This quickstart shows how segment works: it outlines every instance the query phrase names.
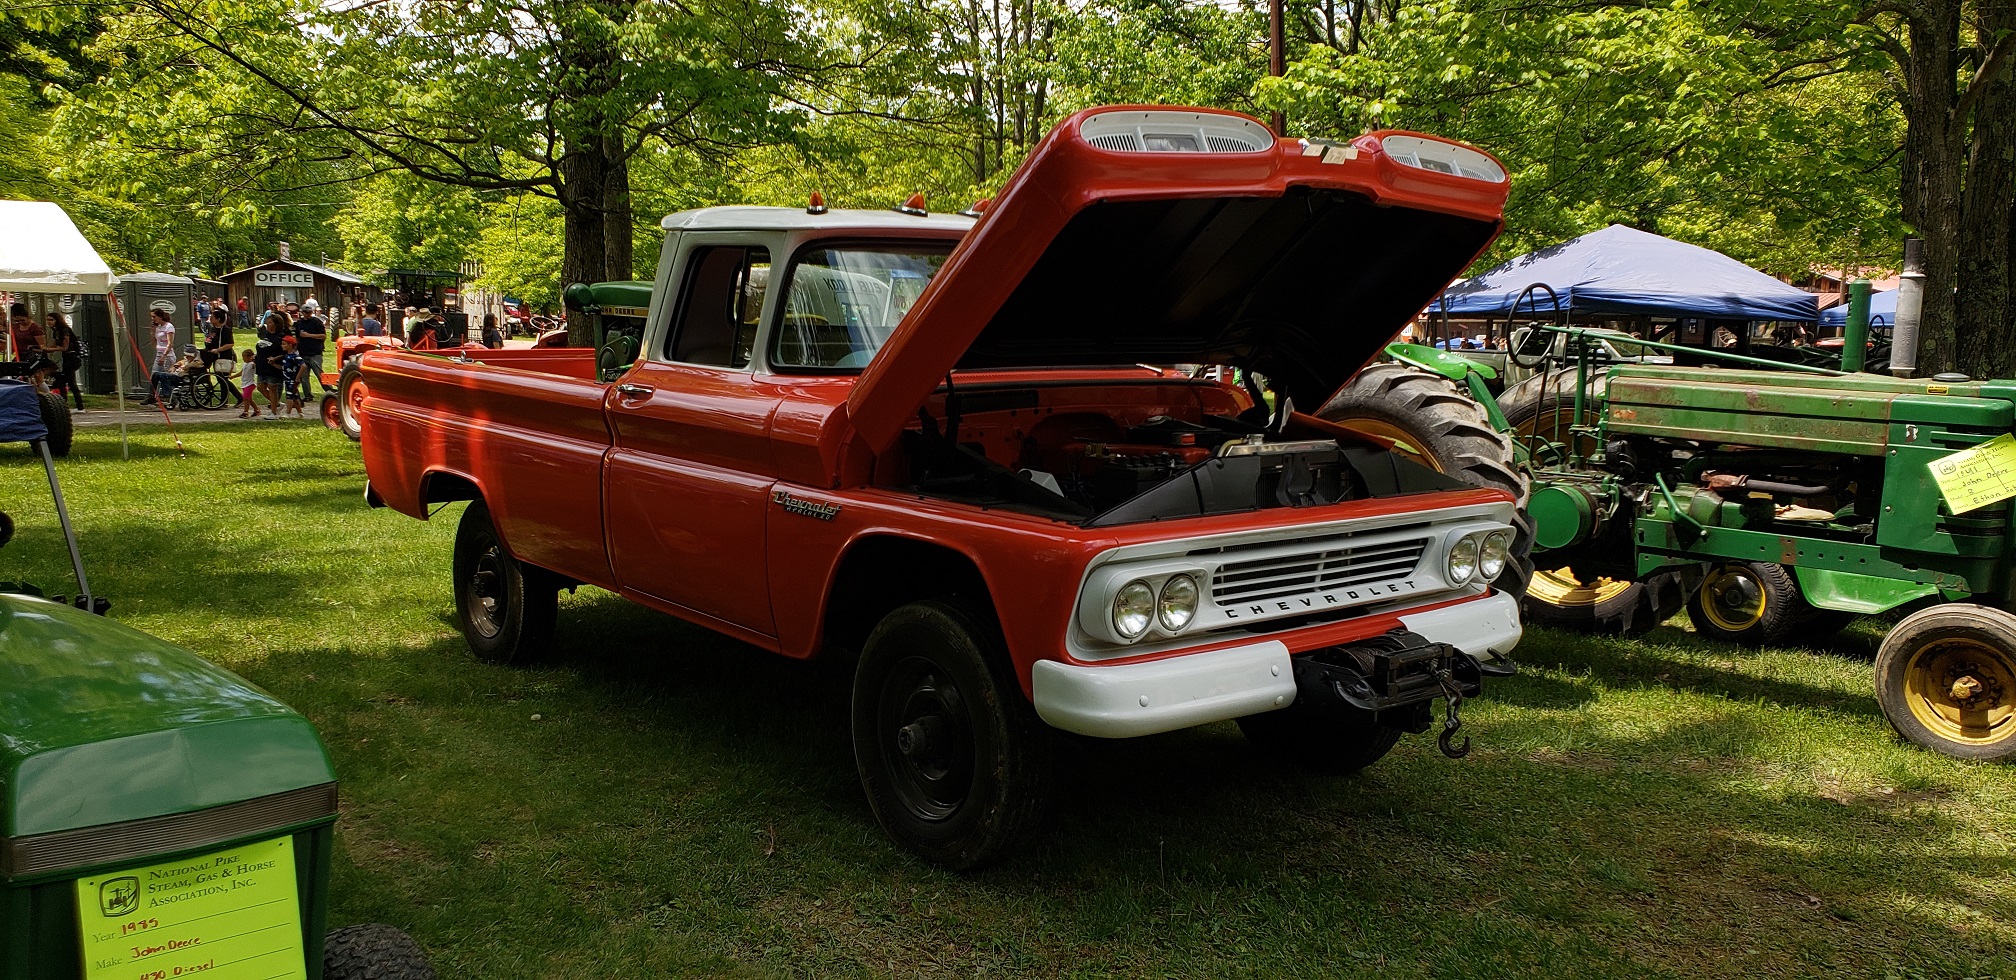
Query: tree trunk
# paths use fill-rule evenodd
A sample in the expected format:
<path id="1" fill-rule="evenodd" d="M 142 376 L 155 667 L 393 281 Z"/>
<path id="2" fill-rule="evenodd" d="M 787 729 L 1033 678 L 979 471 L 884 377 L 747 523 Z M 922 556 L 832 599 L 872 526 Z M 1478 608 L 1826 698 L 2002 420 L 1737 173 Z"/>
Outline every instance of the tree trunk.
<path id="1" fill-rule="evenodd" d="M 603 190 L 603 200 L 606 274 L 609 279 L 630 279 L 634 277 L 634 218 L 627 160 L 622 154 L 623 140 L 619 135 L 604 139 L 605 153 L 609 162 Z"/>
<path id="2" fill-rule="evenodd" d="M 1992 76 L 1974 81 L 1982 86 L 1973 103 L 1973 129 L 1959 239 L 1962 244 L 1957 271 L 1956 328 L 1960 370 L 1980 378 L 2016 378 L 2016 302 L 2016 243 L 2012 243 L 2012 222 L 2016 222 L 2016 72 L 2005 57 Z M 1992 37 L 2016 29 L 2016 1 L 1980 3 L 1982 34 Z"/>
<path id="3" fill-rule="evenodd" d="M 1955 57 L 1958 45 L 1960 0 L 1930 0 L 1915 7 L 1909 22 L 1910 57 L 1899 66 L 1905 82 L 1904 110 L 1907 126 L 1901 164 L 1901 214 L 1924 241 L 1926 286 L 1920 331 L 1919 373 L 1930 374 L 1954 369 L 1958 354 L 1952 287 L 1957 270 L 1964 122 L 1953 117 L 1957 94 Z"/>
<path id="4" fill-rule="evenodd" d="M 605 189 L 608 176 L 609 162 L 599 142 L 592 142 L 570 151 L 559 161 L 563 179 L 559 186 L 559 197 L 564 213 L 563 231 L 562 288 L 577 282 L 608 281 L 608 231 L 605 208 Z M 591 346 L 594 342 L 592 326 L 582 317 L 569 317 L 569 346 Z"/>

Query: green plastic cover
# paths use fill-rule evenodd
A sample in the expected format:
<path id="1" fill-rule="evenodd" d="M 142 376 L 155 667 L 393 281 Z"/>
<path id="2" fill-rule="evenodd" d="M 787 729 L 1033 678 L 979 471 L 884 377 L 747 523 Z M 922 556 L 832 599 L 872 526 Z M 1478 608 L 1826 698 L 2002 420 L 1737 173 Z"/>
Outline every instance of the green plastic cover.
<path id="1" fill-rule="evenodd" d="M 641 281 L 609 281 L 593 283 L 576 283 L 569 285 L 563 293 L 563 304 L 569 309 L 597 313 L 604 307 L 624 307 L 642 309 L 649 308 L 654 283 Z"/>
<path id="2" fill-rule="evenodd" d="M 194 811 L 335 781 L 332 765 L 318 734 L 305 718 L 237 676 L 188 651 L 111 620 L 42 599 L 0 593 L 0 806 L 0 834 L 9 838 Z"/>

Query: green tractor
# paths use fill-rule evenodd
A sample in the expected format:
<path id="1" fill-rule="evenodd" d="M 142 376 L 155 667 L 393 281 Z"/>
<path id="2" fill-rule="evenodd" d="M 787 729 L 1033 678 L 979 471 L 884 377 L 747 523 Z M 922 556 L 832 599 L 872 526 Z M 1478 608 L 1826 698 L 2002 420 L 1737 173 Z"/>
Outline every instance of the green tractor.
<path id="1" fill-rule="evenodd" d="M 1641 634 L 1685 608 L 1699 633 L 1750 646 L 1825 638 L 1862 615 L 1905 614 L 1884 639 L 1875 661 L 1875 686 L 1883 712 L 1906 740 L 1951 756 L 1981 760 L 2016 760 L 2016 565 L 2009 560 L 2016 490 L 2016 381 L 1975 381 L 1959 375 L 1901 379 L 1735 356 L 1717 357 L 1730 368 L 1609 362 L 1590 330 L 1534 324 L 1515 341 L 1512 360 L 1539 373 L 1493 398 L 1486 370 L 1436 349 L 1397 344 L 1388 350 L 1419 380 L 1474 399 L 1478 406 L 1463 425 L 1508 436 L 1527 497 L 1535 571 L 1523 602 L 1529 622 L 1615 634 Z M 1391 435 L 1418 444 L 1428 464 L 1459 472 L 1465 460 L 1432 458 L 1450 441 L 1424 429 L 1417 440 L 1401 419 Z M 1349 422 L 1350 387 L 1322 413 Z"/>

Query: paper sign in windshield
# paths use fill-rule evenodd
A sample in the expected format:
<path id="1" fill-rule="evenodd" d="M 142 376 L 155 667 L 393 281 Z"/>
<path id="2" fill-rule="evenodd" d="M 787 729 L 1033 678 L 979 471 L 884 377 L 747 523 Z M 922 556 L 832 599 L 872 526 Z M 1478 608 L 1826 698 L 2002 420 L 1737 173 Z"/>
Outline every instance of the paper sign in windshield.
<path id="1" fill-rule="evenodd" d="M 1929 464 L 1932 475 L 1952 514 L 1961 514 L 2016 496 L 2016 438 L 2006 433 L 1978 446 L 1937 459 Z"/>
<path id="2" fill-rule="evenodd" d="M 306 978 L 292 840 L 285 837 L 201 856 L 77 880 L 76 887 L 86 980 L 171 980 L 188 976 L 212 980 L 302 980 Z"/>

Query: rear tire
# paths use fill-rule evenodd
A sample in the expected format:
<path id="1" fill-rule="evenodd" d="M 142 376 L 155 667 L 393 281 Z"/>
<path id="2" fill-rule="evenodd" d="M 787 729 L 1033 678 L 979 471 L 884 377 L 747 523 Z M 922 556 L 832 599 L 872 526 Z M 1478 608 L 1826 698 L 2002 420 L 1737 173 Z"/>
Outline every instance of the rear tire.
<path id="1" fill-rule="evenodd" d="M 373 923 L 340 928 L 329 932 L 324 941 L 322 977 L 326 980 L 435 980 L 435 974 L 427 962 L 423 951 L 406 933 L 392 926 Z"/>
<path id="2" fill-rule="evenodd" d="M 74 439 L 74 429 L 70 408 L 61 396 L 51 392 L 38 390 L 37 394 L 41 416 L 47 431 L 46 444 L 52 457 L 66 457 L 70 454 Z"/>
<path id="3" fill-rule="evenodd" d="M 470 648 L 481 659 L 498 664 L 528 664 L 548 658 L 557 617 L 558 584 L 547 571 L 523 563 L 513 557 L 498 536 L 486 505 L 481 500 L 469 504 L 458 527 L 453 554 L 453 576 L 458 620 Z"/>
<path id="4" fill-rule="evenodd" d="M 353 441 L 361 441 L 361 422 L 362 402 L 368 395 L 368 386 L 362 377 L 361 370 L 356 358 L 352 358 L 350 363 L 345 366 L 339 378 L 337 401 L 338 427 Z"/>
<path id="5" fill-rule="evenodd" d="M 1281 759 L 1305 770 L 1327 775 L 1347 775 L 1369 767 L 1390 752 L 1403 733 L 1401 729 L 1382 725 L 1352 725 L 1292 706 L 1286 709 L 1238 718 L 1236 722 L 1247 739 L 1264 754 Z"/>
<path id="6" fill-rule="evenodd" d="M 1802 617 L 1810 608 L 1801 596 L 1792 575 L 1781 564 L 1758 562 L 1728 562 L 1709 567 L 1699 588 L 1687 604 L 1688 616 L 1698 633 L 1716 639 L 1751 647 L 1782 645 L 1802 630 Z"/>
<path id="7" fill-rule="evenodd" d="M 852 699 L 852 734 L 859 776 L 875 819 L 893 838 L 928 861 L 953 871 L 967 871 L 998 859 L 1041 823 L 1049 797 L 1050 735 L 1021 690 L 996 627 L 985 612 L 962 603 L 932 600 L 903 605 L 883 618 L 866 641 L 856 668 Z"/>
<path id="8" fill-rule="evenodd" d="M 1402 455 L 1474 486 L 1502 490 L 1512 495 L 1517 506 L 1510 560 L 1492 587 L 1516 598 L 1526 595 L 1532 574 L 1533 525 L 1526 511 L 1531 482 L 1516 460 L 1510 438 L 1494 429 L 1483 408 L 1447 378 L 1395 363 L 1375 363 L 1364 368 L 1316 413 L 1321 418 L 1406 443 L 1418 453 Z"/>
<path id="9" fill-rule="evenodd" d="M 1921 610 L 1899 621 L 1884 640 L 1875 659 L 1875 685 L 1879 705 L 1897 732 L 1910 742 L 1951 757 L 1982 761 L 2016 761 L 2016 615 L 1993 608 L 1963 603 L 1948 603 Z"/>

